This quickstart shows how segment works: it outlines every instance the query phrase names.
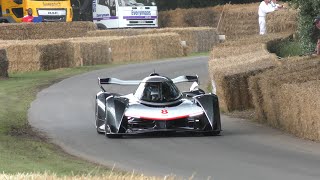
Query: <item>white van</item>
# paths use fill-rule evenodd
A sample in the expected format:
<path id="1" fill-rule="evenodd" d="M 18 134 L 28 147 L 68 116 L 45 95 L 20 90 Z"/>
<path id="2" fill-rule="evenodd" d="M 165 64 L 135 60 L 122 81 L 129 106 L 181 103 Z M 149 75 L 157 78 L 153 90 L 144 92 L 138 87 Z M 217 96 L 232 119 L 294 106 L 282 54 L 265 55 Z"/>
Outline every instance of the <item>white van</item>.
<path id="1" fill-rule="evenodd" d="M 146 27 L 150 28 L 151 27 L 158 27 L 158 14 L 157 7 L 154 0 L 141 0 L 137 3 L 136 0 L 93 0 L 92 9 L 93 7 L 93 21 L 99 29 L 120 28 L 133 28 L 138 27 L 136 28 Z"/>

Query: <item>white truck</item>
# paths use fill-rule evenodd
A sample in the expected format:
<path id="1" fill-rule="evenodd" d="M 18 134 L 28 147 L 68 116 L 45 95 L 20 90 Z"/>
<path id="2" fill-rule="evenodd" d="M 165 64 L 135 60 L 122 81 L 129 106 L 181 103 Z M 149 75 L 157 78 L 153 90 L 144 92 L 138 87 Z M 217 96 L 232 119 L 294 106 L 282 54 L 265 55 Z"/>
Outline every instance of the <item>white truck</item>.
<path id="1" fill-rule="evenodd" d="M 154 27 L 158 27 L 158 14 L 157 7 L 154 0 L 141 0 L 138 2 L 135 0 L 93 0 L 92 8 L 93 16 L 93 21 L 99 29 L 124 28 L 140 28 L 144 27 L 149 28 Z"/>

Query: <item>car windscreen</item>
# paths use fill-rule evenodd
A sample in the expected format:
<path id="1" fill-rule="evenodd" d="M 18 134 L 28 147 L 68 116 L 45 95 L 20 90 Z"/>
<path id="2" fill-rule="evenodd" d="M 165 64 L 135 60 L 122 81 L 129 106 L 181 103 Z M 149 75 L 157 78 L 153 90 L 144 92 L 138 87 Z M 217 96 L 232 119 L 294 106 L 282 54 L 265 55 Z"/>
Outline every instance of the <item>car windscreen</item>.
<path id="1" fill-rule="evenodd" d="M 172 102 L 178 100 L 181 96 L 181 94 L 179 90 L 175 85 L 175 84 L 169 81 L 165 81 L 163 82 L 149 82 L 141 83 L 135 93 L 135 96 L 140 100 L 148 102 L 162 103 L 165 102 Z"/>

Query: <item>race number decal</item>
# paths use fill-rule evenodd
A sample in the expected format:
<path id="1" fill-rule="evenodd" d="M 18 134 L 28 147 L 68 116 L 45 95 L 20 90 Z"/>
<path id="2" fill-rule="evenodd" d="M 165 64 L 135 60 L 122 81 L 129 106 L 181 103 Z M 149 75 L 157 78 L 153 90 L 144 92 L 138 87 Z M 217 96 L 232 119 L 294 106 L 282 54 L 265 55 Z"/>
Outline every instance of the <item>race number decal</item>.
<path id="1" fill-rule="evenodd" d="M 164 109 L 160 111 L 162 112 L 160 113 L 164 114 L 168 114 L 168 111 L 165 109 Z"/>

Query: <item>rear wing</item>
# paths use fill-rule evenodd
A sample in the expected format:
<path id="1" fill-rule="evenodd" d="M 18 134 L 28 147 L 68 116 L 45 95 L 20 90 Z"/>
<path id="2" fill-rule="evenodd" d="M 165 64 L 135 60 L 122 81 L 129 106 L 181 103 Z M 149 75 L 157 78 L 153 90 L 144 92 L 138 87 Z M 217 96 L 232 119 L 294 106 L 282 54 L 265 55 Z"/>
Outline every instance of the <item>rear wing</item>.
<path id="1" fill-rule="evenodd" d="M 173 79 L 172 78 L 173 83 L 177 84 L 175 83 L 188 82 L 197 82 L 199 84 L 198 76 L 197 75 L 195 76 L 180 76 Z"/>
<path id="2" fill-rule="evenodd" d="M 125 85 L 139 85 L 141 81 L 142 80 L 122 80 L 115 78 L 98 78 L 98 83 L 101 89 L 105 92 L 106 92 L 102 85 L 108 84 Z M 173 83 L 189 82 L 195 82 L 199 83 L 198 76 L 180 76 L 173 79 L 172 78 Z"/>
<path id="3" fill-rule="evenodd" d="M 98 83 L 101 89 L 105 92 L 107 91 L 103 88 L 102 84 L 103 85 L 104 84 L 109 84 L 124 85 L 139 85 L 141 81 L 139 80 L 122 80 L 115 78 L 98 78 Z"/>

